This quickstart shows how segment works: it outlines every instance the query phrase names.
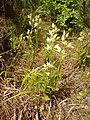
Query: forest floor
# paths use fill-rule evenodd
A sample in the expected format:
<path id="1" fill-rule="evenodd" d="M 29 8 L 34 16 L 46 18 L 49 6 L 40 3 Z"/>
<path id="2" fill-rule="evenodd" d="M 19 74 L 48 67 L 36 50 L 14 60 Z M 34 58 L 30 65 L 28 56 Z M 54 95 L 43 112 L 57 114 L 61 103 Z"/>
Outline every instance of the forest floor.
<path id="1" fill-rule="evenodd" d="M 20 86 L 24 75 L 28 66 L 30 58 L 28 57 L 30 56 L 22 56 L 20 51 L 14 57 L 6 68 L 5 76 L 4 77 L 0 77 L 0 120 L 90 120 L 90 68 L 86 68 L 85 70 L 81 69 L 83 68 L 75 67 L 75 63 L 69 58 L 66 59 L 62 64 L 62 68 L 63 74 L 62 78 L 57 84 L 59 88 L 59 91 L 54 91 L 51 96 L 51 98 L 50 100 L 46 102 L 41 100 L 40 96 L 36 95 L 36 96 L 33 100 L 33 95 L 29 93 L 28 94 L 24 94 L 11 99 L 8 99 L 11 97 L 15 95 L 19 92 L 21 91 L 21 90 Z M 34 61 L 33 67 L 37 67 L 43 64 L 42 55 L 42 54 L 40 51 L 35 58 Z M 28 50 L 27 44 L 24 40 L 21 46 L 21 50 L 29 51 Z"/>

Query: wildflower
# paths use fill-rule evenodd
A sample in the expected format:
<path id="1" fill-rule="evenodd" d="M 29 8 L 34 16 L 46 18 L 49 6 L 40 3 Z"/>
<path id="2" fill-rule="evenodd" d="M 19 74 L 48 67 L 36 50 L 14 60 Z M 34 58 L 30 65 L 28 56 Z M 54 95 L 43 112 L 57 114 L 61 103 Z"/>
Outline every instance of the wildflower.
<path id="1" fill-rule="evenodd" d="M 56 26 L 53 22 L 52 25 L 53 30 Z"/>
<path id="2" fill-rule="evenodd" d="M 41 23 L 42 19 L 40 17 L 39 19 L 39 23 Z"/>
<path id="3" fill-rule="evenodd" d="M 62 44 L 67 45 L 67 41 L 66 40 L 61 42 L 64 43 Z"/>
<path id="4" fill-rule="evenodd" d="M 32 24 L 30 20 L 29 23 L 30 26 Z"/>
<path id="5" fill-rule="evenodd" d="M 32 19 L 32 22 L 34 22 L 34 19 Z"/>
<path id="6" fill-rule="evenodd" d="M 55 32 L 55 33 L 59 31 L 59 30 L 56 26 L 54 30 Z"/>
<path id="7" fill-rule="evenodd" d="M 47 38 L 46 40 L 48 43 L 52 41 L 52 39 L 48 37 Z"/>
<path id="8" fill-rule="evenodd" d="M 29 37 L 30 36 L 26 35 L 26 38 L 29 39 Z"/>
<path id="9" fill-rule="evenodd" d="M 28 28 L 27 33 L 29 36 L 30 31 Z"/>
<path id="10" fill-rule="evenodd" d="M 48 43 L 47 46 L 44 48 L 47 50 L 51 50 L 52 48 Z"/>
<path id="11" fill-rule="evenodd" d="M 34 25 L 34 27 L 37 27 L 38 25 L 37 21 Z"/>
<path id="12" fill-rule="evenodd" d="M 84 36 L 78 38 L 79 41 L 83 41 L 84 37 Z"/>
<path id="13" fill-rule="evenodd" d="M 74 48 L 70 42 L 67 46 L 68 48 L 72 48 L 73 49 Z"/>
<path id="14" fill-rule="evenodd" d="M 23 37 L 23 40 L 25 40 L 25 37 Z"/>
<path id="15" fill-rule="evenodd" d="M 47 62 L 47 63 L 43 65 L 44 69 L 53 68 L 54 66 L 49 62 Z"/>
<path id="16" fill-rule="evenodd" d="M 57 34 L 54 34 L 54 38 L 58 37 L 57 36 Z"/>
<path id="17" fill-rule="evenodd" d="M 60 52 L 61 50 L 60 46 L 58 45 L 60 44 L 56 44 L 54 47 L 57 52 Z"/>
<path id="18" fill-rule="evenodd" d="M 68 32 L 66 35 L 66 39 L 69 35 L 69 34 Z"/>
<path id="19" fill-rule="evenodd" d="M 46 75 L 49 76 L 51 74 L 48 72 L 46 72 Z"/>
<path id="20" fill-rule="evenodd" d="M 59 37 L 56 38 L 57 40 L 61 38 Z"/>
<path id="21" fill-rule="evenodd" d="M 41 26 L 39 26 L 38 29 L 41 29 Z"/>
<path id="22" fill-rule="evenodd" d="M 35 32 L 37 32 L 37 29 L 34 29 Z"/>
<path id="23" fill-rule="evenodd" d="M 38 20 L 40 16 L 38 15 L 36 15 L 35 18 L 35 20 Z"/>
<path id="24" fill-rule="evenodd" d="M 65 50 L 60 51 L 62 52 L 62 60 L 66 57 L 67 53 L 66 55 Z"/>
<path id="25" fill-rule="evenodd" d="M 31 21 L 32 18 L 32 14 L 31 14 L 27 16 Z"/>
<path id="26" fill-rule="evenodd" d="M 62 54 L 65 55 L 65 50 L 62 50 Z"/>
<path id="27" fill-rule="evenodd" d="M 37 22 L 39 17 L 36 15 L 35 18 L 36 23 Z"/>
<path id="28" fill-rule="evenodd" d="M 90 33 L 87 34 L 90 36 Z"/>
<path id="29" fill-rule="evenodd" d="M 90 74 L 89 72 L 87 72 L 87 76 L 89 76 Z"/>
<path id="30" fill-rule="evenodd" d="M 85 36 L 85 32 L 83 30 L 81 33 L 80 31 L 80 36 Z"/>
<path id="31" fill-rule="evenodd" d="M 52 37 L 53 36 L 53 32 L 50 30 L 49 29 L 49 33 Z"/>
<path id="32" fill-rule="evenodd" d="M 65 31 L 64 29 L 63 34 L 61 39 L 62 41 L 65 40 Z"/>

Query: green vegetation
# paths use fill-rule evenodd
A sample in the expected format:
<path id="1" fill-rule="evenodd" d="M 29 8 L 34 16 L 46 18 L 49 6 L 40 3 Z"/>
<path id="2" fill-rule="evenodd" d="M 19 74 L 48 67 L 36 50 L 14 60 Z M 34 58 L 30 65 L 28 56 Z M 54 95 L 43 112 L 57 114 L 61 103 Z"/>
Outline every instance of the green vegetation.
<path id="1" fill-rule="evenodd" d="M 2 4 L 0 14 L 1 15 L 0 22 L 1 29 L 0 40 L 0 92 L 0 101 L 1 101 L 0 105 L 1 109 L 0 112 L 0 116 L 1 120 L 17 119 L 20 120 L 53 120 L 79 120 L 89 120 L 90 118 L 90 94 L 89 96 L 90 90 L 89 91 L 90 85 L 90 14 L 89 10 L 90 2 L 89 0 L 43 0 L 13 0 L 11 1 L 7 0 L 3 0 L 3 2 L 0 2 Z"/>

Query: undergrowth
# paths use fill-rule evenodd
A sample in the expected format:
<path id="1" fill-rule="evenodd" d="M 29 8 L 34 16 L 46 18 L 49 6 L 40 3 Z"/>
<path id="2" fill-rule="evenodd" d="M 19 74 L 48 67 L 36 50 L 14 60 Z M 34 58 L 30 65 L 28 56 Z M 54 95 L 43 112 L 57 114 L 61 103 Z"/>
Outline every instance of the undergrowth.
<path id="1" fill-rule="evenodd" d="M 10 85 L 10 82 L 14 84 L 11 90 L 9 95 L 7 91 L 9 91 L 10 87 L 8 88 L 5 87 L 5 90 L 3 94 L 4 99 L 3 102 L 6 102 L 16 100 L 20 98 L 21 102 L 22 100 L 24 95 L 28 95 L 27 99 L 27 103 L 34 104 L 32 108 L 32 109 L 35 110 L 33 118 L 34 120 L 34 116 L 36 120 L 40 119 L 39 113 L 42 117 L 42 119 L 44 118 L 48 120 L 50 119 L 52 120 L 53 114 L 55 113 L 55 115 L 54 119 L 67 120 L 73 112 L 77 114 L 80 113 L 79 115 L 81 119 L 84 118 L 84 113 L 82 109 L 86 107 L 84 104 L 83 99 L 87 97 L 89 92 L 89 77 L 90 73 L 87 69 L 90 65 L 90 50 L 89 52 L 90 46 L 89 33 L 84 32 L 84 31 L 80 33 L 80 37 L 75 40 L 69 41 L 69 33 L 64 30 L 63 31 L 62 35 L 60 35 L 60 29 L 58 29 L 56 25 L 53 23 L 49 26 L 47 31 L 47 29 L 43 27 L 45 25 L 39 15 L 32 16 L 34 15 L 32 14 L 31 14 L 27 16 L 27 21 L 30 26 L 30 29 L 28 29 L 18 37 L 13 33 L 11 34 L 10 41 L 11 48 L 16 55 L 11 62 L 10 66 L 8 67 L 7 65 L 7 70 L 5 71 L 5 75 L 6 83 Z M 78 66 L 85 68 L 85 74 L 82 70 L 82 74 L 77 74 L 74 64 L 71 71 L 68 75 L 64 76 L 63 69 L 63 65 L 66 59 L 67 63 L 65 64 L 69 64 L 68 58 L 76 60 Z M 17 60 L 18 58 L 18 53 L 23 58 L 24 56 L 27 60 L 28 58 L 28 64 L 25 60 L 27 67 L 23 68 L 23 72 L 21 74 L 19 70 L 19 75 L 21 75 L 20 80 L 21 81 L 18 81 L 18 77 L 15 77 L 16 72 L 16 66 L 13 65 L 15 60 L 19 62 L 19 65 L 21 61 Z M 36 66 L 33 64 L 35 64 L 35 60 L 36 58 L 40 53 L 41 55 L 42 60 L 40 65 Z M 69 83 L 74 77 L 78 77 L 75 75 L 76 73 L 79 77 L 74 80 L 78 80 L 76 81 L 72 80 L 74 81 L 73 88 L 71 83 Z M 22 113 L 20 111 L 17 119 L 22 118 Z M 78 89 L 77 90 L 79 84 L 82 85 L 82 90 Z M 12 74 L 8 76 L 8 72 L 10 74 L 9 69 L 13 73 L 13 77 L 12 78 Z M 23 48 L 25 44 L 23 43 L 26 43 L 25 49 L 21 49 L 21 47 Z M 60 98 L 55 94 L 61 94 Z M 66 107 L 65 110 L 68 109 L 68 111 L 64 111 L 63 107 Z M 73 94 L 67 92 L 71 90 Z M 67 94 L 71 94 L 70 98 L 69 98 Z M 72 61 L 72 65 L 76 62 Z M 69 66 L 67 65 L 67 69 L 69 70 Z M 57 113 L 54 112 L 56 108 Z M 65 112 L 67 116 L 65 118 Z M 16 116 L 18 113 L 15 112 Z M 80 72 L 79 68 L 77 67 L 79 71 Z M 17 92 L 12 92 L 12 91 L 16 91 Z M 44 116 L 41 114 L 44 113 Z M 0 60 L 2 60 L 1 56 Z M 16 83 L 18 83 L 17 87 Z M 82 81 L 83 85 L 81 83 Z M 68 104 L 68 106 L 65 105 Z M 46 113 L 43 112 L 46 111 Z M 17 70 L 19 69 L 18 67 Z M 80 112 L 75 112 L 78 111 Z"/>

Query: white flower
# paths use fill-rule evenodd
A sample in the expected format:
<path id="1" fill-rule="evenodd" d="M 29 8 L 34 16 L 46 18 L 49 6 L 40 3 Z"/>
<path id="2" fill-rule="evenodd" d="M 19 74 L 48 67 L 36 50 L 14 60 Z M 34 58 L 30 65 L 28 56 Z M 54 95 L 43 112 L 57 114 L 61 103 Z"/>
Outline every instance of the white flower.
<path id="1" fill-rule="evenodd" d="M 46 75 L 49 76 L 51 74 L 48 72 L 46 72 Z"/>
<path id="2" fill-rule="evenodd" d="M 55 32 L 55 33 L 59 31 L 59 30 L 56 26 L 54 30 Z"/>
<path id="3" fill-rule="evenodd" d="M 35 16 L 35 20 L 37 23 L 38 19 L 38 16 Z"/>
<path id="4" fill-rule="evenodd" d="M 66 55 L 65 50 L 60 51 L 62 52 L 62 60 L 66 57 L 67 53 Z"/>
<path id="5" fill-rule="evenodd" d="M 51 50 L 52 48 L 48 43 L 47 46 L 44 48 L 47 50 Z"/>
<path id="6" fill-rule="evenodd" d="M 62 44 L 67 45 L 67 41 L 66 40 L 61 42 L 64 43 Z"/>
<path id="7" fill-rule="evenodd" d="M 87 76 L 89 76 L 90 74 L 90 72 L 87 72 Z"/>
<path id="8" fill-rule="evenodd" d="M 23 40 L 25 40 L 25 37 L 23 37 Z"/>
<path id="9" fill-rule="evenodd" d="M 90 33 L 87 34 L 90 36 Z"/>
<path id="10" fill-rule="evenodd" d="M 36 32 L 37 32 L 37 29 L 33 30 Z"/>
<path id="11" fill-rule="evenodd" d="M 53 36 L 53 32 L 50 30 L 49 29 L 49 33 L 52 37 Z"/>
<path id="12" fill-rule="evenodd" d="M 27 33 L 29 36 L 30 31 L 28 28 Z"/>
<path id="13" fill-rule="evenodd" d="M 29 23 L 30 26 L 32 24 L 30 20 Z"/>
<path id="14" fill-rule="evenodd" d="M 84 36 L 78 38 L 79 41 L 83 41 L 84 37 Z"/>
<path id="15" fill-rule="evenodd" d="M 65 40 L 65 31 L 64 29 L 63 34 L 61 39 L 62 41 Z"/>
<path id="16" fill-rule="evenodd" d="M 46 63 L 47 67 L 51 68 L 55 67 L 49 62 Z"/>
<path id="17" fill-rule="evenodd" d="M 61 38 L 59 37 L 56 38 L 57 40 Z"/>
<path id="18" fill-rule="evenodd" d="M 34 19 L 32 19 L 32 22 L 34 22 Z"/>
<path id="19" fill-rule="evenodd" d="M 69 35 L 69 34 L 68 32 L 66 35 L 66 39 Z"/>
<path id="20" fill-rule="evenodd" d="M 81 33 L 80 31 L 80 36 L 85 36 L 85 32 L 83 30 Z"/>
<path id="21" fill-rule="evenodd" d="M 58 37 L 57 36 L 57 34 L 54 34 L 54 38 Z"/>
<path id="22" fill-rule="evenodd" d="M 38 25 L 38 23 L 36 23 L 35 22 L 34 27 L 37 27 Z"/>
<path id="23" fill-rule="evenodd" d="M 52 28 L 55 28 L 56 26 L 53 22 L 52 24 Z"/>
<path id="24" fill-rule="evenodd" d="M 58 45 L 60 44 L 56 44 L 54 47 L 57 52 L 60 52 L 61 50 L 60 46 Z"/>
<path id="25" fill-rule="evenodd" d="M 62 50 L 62 54 L 65 55 L 65 50 Z"/>
<path id="26" fill-rule="evenodd" d="M 40 16 L 38 14 L 37 16 L 36 14 L 35 19 L 38 20 Z"/>
<path id="27" fill-rule="evenodd" d="M 52 39 L 48 37 L 47 38 L 46 40 L 48 43 L 52 41 Z"/>
<path id="28" fill-rule="evenodd" d="M 29 37 L 27 34 L 26 36 L 27 40 Z"/>
<path id="29" fill-rule="evenodd" d="M 27 16 L 31 21 L 32 18 L 32 14 L 31 14 Z"/>
<path id="30" fill-rule="evenodd" d="M 74 46 L 73 48 L 72 43 L 70 43 L 66 46 L 69 48 L 72 48 L 73 50 Z"/>
<path id="31" fill-rule="evenodd" d="M 40 17 L 39 19 L 39 23 L 41 23 L 42 19 Z"/>
<path id="32" fill-rule="evenodd" d="M 49 62 L 47 62 L 47 63 L 43 65 L 44 69 L 53 68 L 54 66 Z"/>

